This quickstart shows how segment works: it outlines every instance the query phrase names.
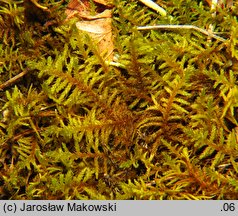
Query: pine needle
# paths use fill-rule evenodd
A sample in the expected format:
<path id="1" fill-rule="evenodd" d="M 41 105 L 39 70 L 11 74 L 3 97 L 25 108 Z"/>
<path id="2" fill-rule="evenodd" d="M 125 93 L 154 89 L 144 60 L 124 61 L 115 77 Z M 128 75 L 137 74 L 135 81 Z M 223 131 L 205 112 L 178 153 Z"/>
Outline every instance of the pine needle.
<path id="1" fill-rule="evenodd" d="M 154 30 L 159 29 L 176 30 L 182 29 L 191 30 L 195 30 L 204 34 L 208 36 L 218 40 L 224 42 L 227 40 L 210 32 L 206 30 L 196 26 L 192 25 L 156 25 L 154 26 L 141 26 L 137 27 L 137 30 Z"/>

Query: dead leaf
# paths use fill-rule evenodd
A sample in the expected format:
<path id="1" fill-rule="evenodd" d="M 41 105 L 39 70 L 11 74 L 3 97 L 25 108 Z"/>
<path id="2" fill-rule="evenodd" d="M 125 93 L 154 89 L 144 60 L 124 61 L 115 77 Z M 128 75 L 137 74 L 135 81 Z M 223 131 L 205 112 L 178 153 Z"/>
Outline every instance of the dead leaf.
<path id="1" fill-rule="evenodd" d="M 112 13 L 108 6 L 110 1 L 102 0 L 94 0 L 96 8 L 91 6 L 90 0 L 71 0 L 68 5 L 66 11 L 67 16 L 66 20 L 70 19 L 73 17 L 78 17 L 80 20 L 76 24 L 77 28 L 82 31 L 86 32 L 93 40 L 97 45 L 99 52 L 103 54 L 107 53 L 105 59 L 108 60 L 112 60 L 113 56 L 113 50 L 114 48 L 112 40 L 112 29 L 111 25 L 112 19 L 111 21 Z"/>
<path id="2" fill-rule="evenodd" d="M 76 15 L 77 13 L 77 18 L 78 17 L 82 18 L 87 19 L 106 18 L 111 17 L 111 7 L 106 5 L 104 5 L 95 1 L 94 5 L 93 6 L 90 2 L 90 0 L 71 0 L 69 3 L 65 12 L 67 16 L 67 19 L 72 17 L 72 14 Z"/>
<path id="3" fill-rule="evenodd" d="M 93 40 L 97 45 L 100 54 L 105 54 L 107 55 L 104 57 L 106 60 L 112 60 L 113 56 L 113 51 L 114 47 L 112 39 L 111 20 L 111 18 L 102 18 L 104 19 L 99 19 L 87 21 L 80 21 L 76 23 L 77 28 L 80 30 L 87 32 L 88 34 Z"/>
<path id="4" fill-rule="evenodd" d="M 100 4 L 102 4 L 108 6 L 112 6 L 113 4 L 113 0 L 94 0 L 94 2 L 96 2 Z"/>

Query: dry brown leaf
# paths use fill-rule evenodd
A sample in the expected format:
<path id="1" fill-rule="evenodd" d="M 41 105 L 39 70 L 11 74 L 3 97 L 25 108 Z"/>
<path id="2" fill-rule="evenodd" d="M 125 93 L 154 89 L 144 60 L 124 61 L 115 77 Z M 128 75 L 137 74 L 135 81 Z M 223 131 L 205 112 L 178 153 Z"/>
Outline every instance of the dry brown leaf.
<path id="1" fill-rule="evenodd" d="M 99 52 L 103 54 L 107 53 L 105 59 L 108 60 L 112 60 L 113 56 L 113 50 L 114 48 L 112 40 L 112 35 L 111 18 L 112 14 L 110 9 L 106 6 L 109 4 L 109 1 L 95 0 L 95 4 L 99 4 L 96 9 L 98 10 L 92 12 L 91 4 L 89 0 L 71 0 L 68 5 L 66 10 L 67 20 L 73 17 L 77 17 L 81 19 L 76 24 L 77 28 L 87 33 L 93 40 L 97 45 Z"/>
<path id="2" fill-rule="evenodd" d="M 113 56 L 113 51 L 114 47 L 112 39 L 111 19 L 112 18 L 102 18 L 104 19 L 99 19 L 87 21 L 80 21 L 76 23 L 77 28 L 80 30 L 87 32 L 88 34 L 93 40 L 97 45 L 100 54 L 105 54 L 107 55 L 104 57 L 106 60 L 112 60 Z"/>
<path id="3" fill-rule="evenodd" d="M 93 1 L 107 6 L 112 6 L 113 4 L 113 0 L 95 0 Z"/>

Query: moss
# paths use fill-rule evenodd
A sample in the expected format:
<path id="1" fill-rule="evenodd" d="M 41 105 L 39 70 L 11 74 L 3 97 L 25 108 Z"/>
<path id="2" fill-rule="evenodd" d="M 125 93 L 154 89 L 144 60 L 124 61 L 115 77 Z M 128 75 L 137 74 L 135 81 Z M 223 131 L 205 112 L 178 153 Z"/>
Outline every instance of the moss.
<path id="1" fill-rule="evenodd" d="M 8 3 L 0 1 L 0 27 L 5 30 L 1 33 L 0 56 L 0 76 L 3 83 L 25 70 L 24 77 L 1 90 L 0 95 L 1 116 L 0 121 L 0 190 L 2 199 L 183 199 L 237 199 L 238 195 L 237 162 L 238 158 L 237 131 L 238 88 L 237 83 L 238 72 L 237 31 L 237 4 L 230 10 L 226 9 L 219 11 L 216 18 L 212 18 L 208 5 L 201 1 L 164 1 L 163 6 L 173 18 L 162 17 L 135 1 L 115 1 L 113 27 L 115 51 L 118 55 L 118 61 L 123 68 L 111 65 L 104 61 L 94 44 L 84 33 L 78 31 L 74 20 L 64 22 L 65 1 L 43 0 L 39 2 L 45 10 L 35 5 L 36 12 L 33 19 L 28 11 L 27 1 L 14 0 Z M 193 30 L 163 30 L 137 31 L 136 26 L 163 24 L 195 25 L 203 28 L 212 23 L 215 27 L 215 31 L 221 32 L 226 41 L 218 41 Z"/>

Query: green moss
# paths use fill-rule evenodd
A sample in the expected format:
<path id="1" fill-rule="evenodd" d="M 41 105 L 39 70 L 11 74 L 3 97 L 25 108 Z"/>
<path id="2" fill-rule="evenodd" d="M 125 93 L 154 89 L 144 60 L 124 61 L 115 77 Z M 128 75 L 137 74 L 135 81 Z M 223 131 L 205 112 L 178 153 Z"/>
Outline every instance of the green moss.
<path id="1" fill-rule="evenodd" d="M 104 61 L 91 40 L 83 33 L 78 31 L 75 25 L 75 19 L 64 23 L 66 3 L 55 1 L 39 1 L 43 6 L 48 8 L 47 12 L 36 7 L 36 17 L 29 19 L 27 2 L 14 0 L 8 3 L 0 1 L 0 28 L 5 30 L 1 33 L 0 56 L 0 78 L 3 83 L 27 69 L 27 73 L 23 78 L 0 91 L 0 189 L 1 199 L 194 199 L 234 199 L 238 197 L 237 173 L 238 147 L 237 142 L 238 112 L 238 88 L 237 13 L 237 4 L 231 11 L 227 9 L 219 11 L 216 18 L 212 18 L 208 6 L 201 2 L 193 1 L 164 1 L 164 6 L 173 19 L 162 17 L 135 1 L 115 1 L 113 28 L 115 49 L 118 55 L 118 61 L 124 68 L 113 66 Z M 156 24 L 184 24 L 195 25 L 205 29 L 208 24 L 213 24 L 216 31 L 221 32 L 226 41 L 209 40 L 206 36 L 193 30 L 173 31 L 162 30 L 140 31 L 136 30 L 136 26 Z"/>

